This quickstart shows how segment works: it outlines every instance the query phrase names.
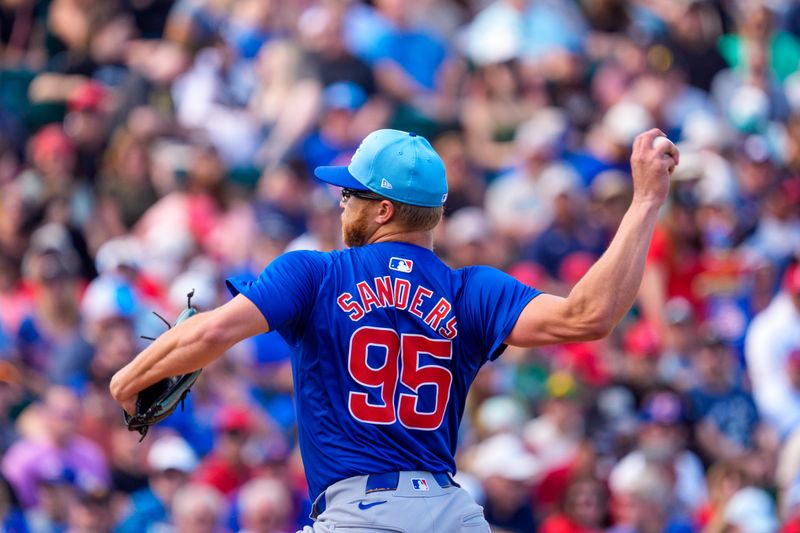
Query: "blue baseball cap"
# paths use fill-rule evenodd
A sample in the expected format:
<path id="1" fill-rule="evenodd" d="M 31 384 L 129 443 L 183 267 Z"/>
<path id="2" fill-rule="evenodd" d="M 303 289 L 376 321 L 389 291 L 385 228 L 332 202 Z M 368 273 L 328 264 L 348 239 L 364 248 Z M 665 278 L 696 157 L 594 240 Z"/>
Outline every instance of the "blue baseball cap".
<path id="1" fill-rule="evenodd" d="M 424 138 L 415 134 L 391 129 L 382 129 L 371 133 L 363 140 L 348 166 L 324 166 L 315 168 L 315 175 L 319 180 L 336 186 L 357 190 L 368 190 L 397 202 L 426 207 L 439 207 L 445 202 L 447 195 L 447 184 L 444 164 L 429 142 Z"/>
<path id="2" fill-rule="evenodd" d="M 324 106 L 329 109 L 338 109 L 350 111 L 354 111 L 360 108 L 367 100 L 367 94 L 360 86 L 353 82 L 337 82 L 324 89 L 322 97 Z"/>

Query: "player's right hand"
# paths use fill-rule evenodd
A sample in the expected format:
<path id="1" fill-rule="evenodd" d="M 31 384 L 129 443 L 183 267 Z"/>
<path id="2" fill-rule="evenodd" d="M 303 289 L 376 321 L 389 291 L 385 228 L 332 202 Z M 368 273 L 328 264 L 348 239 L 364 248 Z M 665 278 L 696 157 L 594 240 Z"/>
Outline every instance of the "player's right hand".
<path id="1" fill-rule="evenodd" d="M 656 137 L 665 135 L 660 129 L 651 129 L 637 136 L 634 141 L 631 162 L 634 193 L 634 200 L 655 202 L 659 205 L 663 204 L 666 199 L 669 189 L 670 175 L 679 162 L 679 153 L 676 147 L 671 143 L 657 143 L 655 147 L 653 142 Z"/>
<path id="2" fill-rule="evenodd" d="M 121 382 L 124 381 L 124 372 L 121 370 L 115 373 L 111 380 L 109 387 L 112 397 L 122 408 L 127 414 L 132 415 L 136 413 L 136 395 L 131 396 L 124 398 L 119 396 L 118 392 L 121 388 Z"/>

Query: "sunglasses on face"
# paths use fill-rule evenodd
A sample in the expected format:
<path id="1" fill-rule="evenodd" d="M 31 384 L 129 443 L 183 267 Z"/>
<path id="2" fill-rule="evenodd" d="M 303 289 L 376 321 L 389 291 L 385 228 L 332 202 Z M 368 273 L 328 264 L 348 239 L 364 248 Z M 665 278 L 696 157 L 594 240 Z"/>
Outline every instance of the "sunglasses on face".
<path id="1" fill-rule="evenodd" d="M 378 201 L 386 198 L 373 192 L 343 188 L 341 191 L 341 200 L 346 203 L 351 197 L 355 197 L 361 199 Z"/>

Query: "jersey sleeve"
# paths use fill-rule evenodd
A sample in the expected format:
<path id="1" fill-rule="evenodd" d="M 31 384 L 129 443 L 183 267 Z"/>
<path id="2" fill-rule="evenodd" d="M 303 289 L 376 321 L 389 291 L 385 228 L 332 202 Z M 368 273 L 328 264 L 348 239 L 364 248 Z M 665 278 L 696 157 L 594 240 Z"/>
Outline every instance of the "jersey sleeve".
<path id="1" fill-rule="evenodd" d="M 483 266 L 465 268 L 465 291 L 461 301 L 463 315 L 467 320 L 472 337 L 478 345 L 487 360 L 495 360 L 506 347 L 504 343 L 517 321 L 522 311 L 530 301 L 542 292 L 521 283 L 511 276 L 494 268 Z"/>
<path id="2" fill-rule="evenodd" d="M 308 251 L 296 251 L 281 255 L 268 265 L 254 281 L 239 277 L 233 277 L 226 280 L 226 286 L 232 295 L 242 294 L 254 303 L 266 319 L 271 330 L 276 330 L 288 340 L 293 339 L 299 326 L 309 314 L 316 300 L 316 293 L 321 284 L 329 261 L 326 253 Z"/>

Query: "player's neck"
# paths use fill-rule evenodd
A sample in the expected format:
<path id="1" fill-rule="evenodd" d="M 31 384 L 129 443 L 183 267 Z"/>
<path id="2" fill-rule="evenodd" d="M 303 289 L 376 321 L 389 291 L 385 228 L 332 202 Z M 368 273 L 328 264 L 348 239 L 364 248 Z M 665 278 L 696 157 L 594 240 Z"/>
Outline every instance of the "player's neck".
<path id="1" fill-rule="evenodd" d="M 433 232 L 429 230 L 427 231 L 410 231 L 399 229 L 382 227 L 372 235 L 367 244 L 382 242 L 402 242 L 412 244 L 432 250 L 433 248 Z"/>

